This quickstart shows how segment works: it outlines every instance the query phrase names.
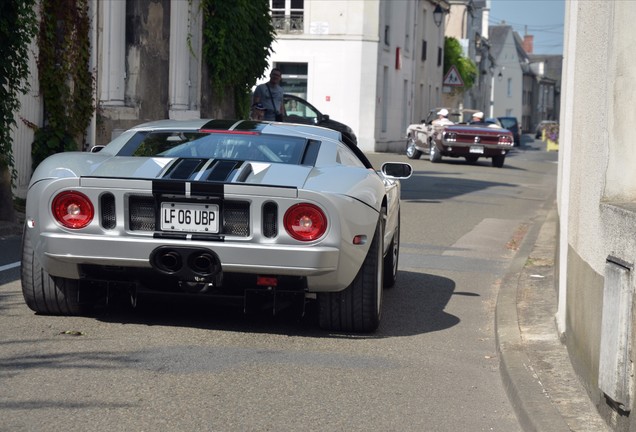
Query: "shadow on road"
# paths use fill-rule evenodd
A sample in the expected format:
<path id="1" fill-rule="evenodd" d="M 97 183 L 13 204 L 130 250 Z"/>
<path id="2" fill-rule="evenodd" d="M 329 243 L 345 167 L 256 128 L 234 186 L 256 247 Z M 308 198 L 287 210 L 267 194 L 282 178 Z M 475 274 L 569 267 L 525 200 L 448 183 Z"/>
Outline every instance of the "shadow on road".
<path id="1" fill-rule="evenodd" d="M 384 290 L 383 318 L 379 330 L 371 334 L 350 334 L 329 332 L 318 328 L 318 311 L 317 302 L 313 301 L 306 303 L 303 315 L 301 308 L 294 305 L 278 304 L 279 309 L 275 315 L 270 304 L 265 303 L 263 309 L 245 315 L 241 305 L 222 305 L 216 299 L 196 298 L 164 298 L 152 296 L 140 297 L 134 309 L 122 299 L 112 304 L 106 309 L 94 315 L 95 319 L 105 322 L 154 326 L 173 326 L 225 331 L 274 334 L 308 337 L 378 338 L 408 336 L 443 330 L 453 326 L 460 322 L 459 318 L 444 312 L 445 307 L 454 293 L 455 282 L 447 278 L 423 273 L 400 271 L 395 287 Z"/>

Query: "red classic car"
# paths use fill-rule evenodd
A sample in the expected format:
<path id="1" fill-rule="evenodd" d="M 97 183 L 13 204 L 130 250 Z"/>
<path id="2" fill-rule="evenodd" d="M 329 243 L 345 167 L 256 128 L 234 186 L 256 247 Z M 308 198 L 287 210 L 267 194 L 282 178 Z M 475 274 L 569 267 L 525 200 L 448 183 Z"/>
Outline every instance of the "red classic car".
<path id="1" fill-rule="evenodd" d="M 456 157 L 463 157 L 472 164 L 480 158 L 491 158 L 493 167 L 503 167 L 506 155 L 514 145 L 513 134 L 508 130 L 491 123 L 479 123 L 477 124 L 465 124 L 446 126 L 442 132 L 433 137 L 433 144 L 429 155 L 431 162 L 440 162 L 443 156 Z"/>
<path id="2" fill-rule="evenodd" d="M 464 109 L 460 111 L 450 111 L 449 118 L 462 122 L 454 125 L 435 127 L 430 123 L 436 113 L 433 109 L 427 119 L 420 124 L 410 125 L 407 130 L 406 156 L 411 159 L 418 159 L 422 153 L 428 154 L 430 161 L 435 163 L 441 161 L 443 156 L 450 157 L 464 157 L 468 163 L 474 163 L 480 158 L 491 158 L 493 167 L 502 167 L 507 153 L 515 146 L 512 132 L 501 127 L 497 119 L 487 119 L 482 123 L 467 123 L 463 118 L 477 111 Z"/>

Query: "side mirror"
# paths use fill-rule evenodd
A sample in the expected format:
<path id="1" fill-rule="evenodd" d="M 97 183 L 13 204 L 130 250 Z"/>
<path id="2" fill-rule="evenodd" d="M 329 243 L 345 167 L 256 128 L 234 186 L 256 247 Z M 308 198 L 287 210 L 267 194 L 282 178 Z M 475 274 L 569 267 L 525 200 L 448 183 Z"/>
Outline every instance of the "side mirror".
<path id="1" fill-rule="evenodd" d="M 399 179 L 406 179 L 411 177 L 413 170 L 410 164 L 398 162 L 385 162 L 381 168 L 381 172 L 388 177 Z"/>
<path id="2" fill-rule="evenodd" d="M 320 118 L 320 122 L 324 122 L 329 120 L 330 118 L 328 114 L 322 114 Z"/>
<path id="3" fill-rule="evenodd" d="M 91 153 L 96 153 L 101 151 L 105 146 L 103 145 L 94 145 L 90 150 Z"/>

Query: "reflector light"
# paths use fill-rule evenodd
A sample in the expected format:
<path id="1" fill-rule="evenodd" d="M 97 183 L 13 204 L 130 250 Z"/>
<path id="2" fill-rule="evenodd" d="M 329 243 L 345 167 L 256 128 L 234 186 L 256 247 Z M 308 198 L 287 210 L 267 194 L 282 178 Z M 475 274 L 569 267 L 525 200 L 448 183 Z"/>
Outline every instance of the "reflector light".
<path id="1" fill-rule="evenodd" d="M 68 228 L 75 229 L 85 228 L 91 222 L 94 216 L 94 208 L 91 202 L 87 196 L 77 191 L 66 191 L 57 195 L 54 199 L 52 205 L 53 216 L 59 223 Z"/>
<path id="2" fill-rule="evenodd" d="M 277 286 L 277 277 L 267 276 L 257 276 L 257 285 L 260 286 Z"/>
<path id="3" fill-rule="evenodd" d="M 307 203 L 301 203 L 290 207 L 286 212 L 284 218 L 284 225 L 286 230 L 290 236 L 297 240 L 304 241 L 311 241 L 320 238 L 326 232 L 327 226 L 327 221 L 326 217 L 320 208 L 315 205 Z"/>
<path id="4" fill-rule="evenodd" d="M 361 245 L 366 243 L 367 236 L 365 235 L 356 235 L 355 237 L 354 235 L 353 242 L 351 242 L 355 245 Z"/>

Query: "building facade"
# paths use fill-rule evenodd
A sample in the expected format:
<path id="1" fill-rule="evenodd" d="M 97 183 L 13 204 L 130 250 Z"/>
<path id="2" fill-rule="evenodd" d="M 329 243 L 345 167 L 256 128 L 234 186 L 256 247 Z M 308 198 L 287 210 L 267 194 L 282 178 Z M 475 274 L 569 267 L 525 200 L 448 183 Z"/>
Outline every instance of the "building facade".
<path id="1" fill-rule="evenodd" d="M 520 121 L 522 117 L 523 69 L 527 62 L 525 54 L 519 45 L 512 27 L 507 25 L 497 25 L 489 27 L 489 37 L 491 48 L 491 54 L 494 60 L 492 67 L 491 84 L 491 95 L 489 107 L 487 117 L 516 117 Z"/>
<path id="2" fill-rule="evenodd" d="M 359 147 L 365 151 L 403 151 L 405 130 L 409 124 L 421 120 L 431 108 L 439 105 L 441 98 L 444 34 L 448 5 L 445 1 L 429 0 L 397 1 L 387 0 L 270 0 L 277 31 L 277 39 L 273 46 L 270 66 L 280 68 L 283 74 L 283 86 L 286 92 L 295 94 L 307 100 L 324 113 L 350 126 L 357 135 Z M 438 14 L 433 13 L 439 5 Z"/>
<path id="3" fill-rule="evenodd" d="M 633 124 L 636 112 L 632 96 L 636 90 L 636 62 L 630 54 L 636 41 L 633 25 L 636 20 L 636 2 L 603 2 L 567 1 L 566 6 L 565 39 L 560 124 L 557 202 L 559 221 L 558 246 L 558 302 L 557 323 L 566 343 L 574 367 L 606 422 L 616 431 L 634 431 L 636 426 L 633 416 L 635 388 L 634 369 L 634 318 L 636 279 L 633 274 L 636 261 L 636 170 L 636 154 L 633 147 Z"/>

